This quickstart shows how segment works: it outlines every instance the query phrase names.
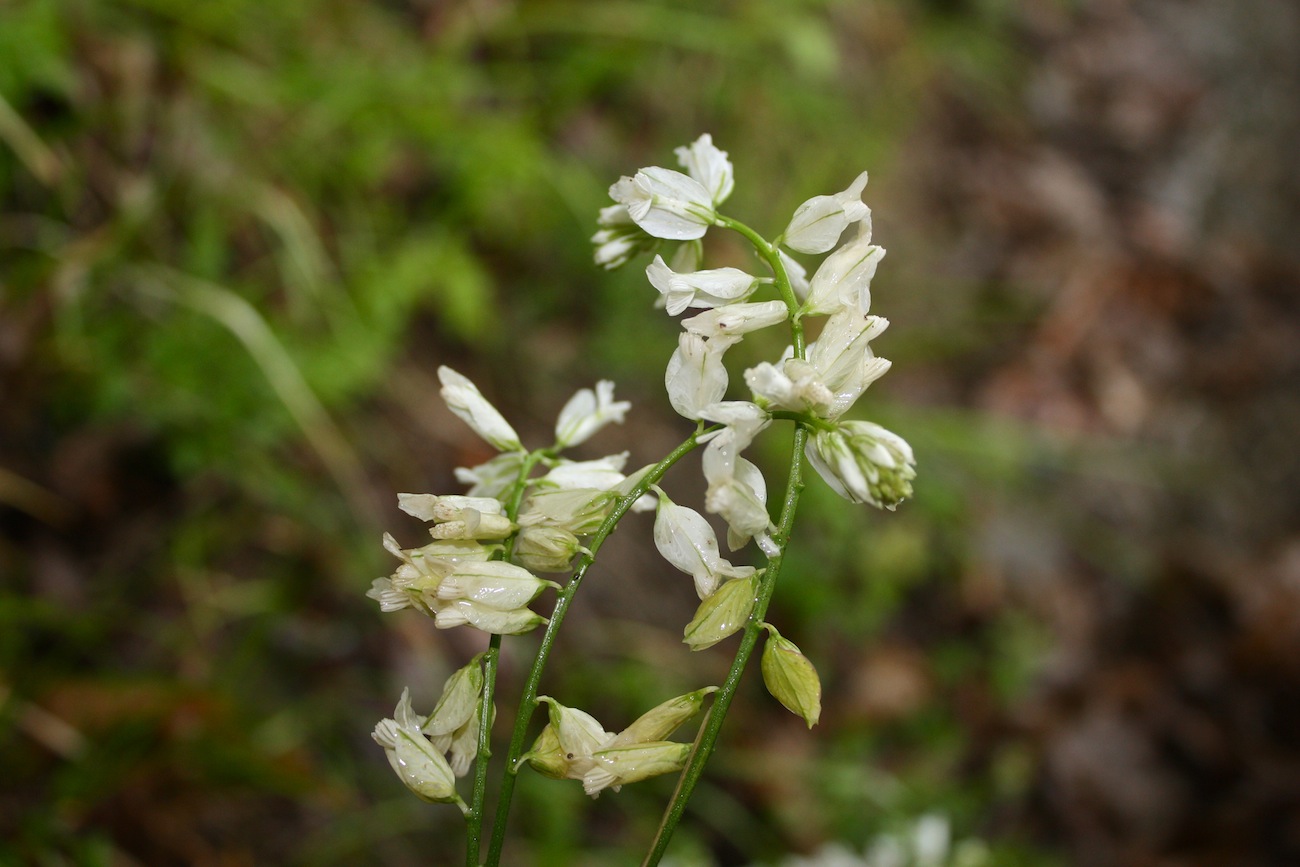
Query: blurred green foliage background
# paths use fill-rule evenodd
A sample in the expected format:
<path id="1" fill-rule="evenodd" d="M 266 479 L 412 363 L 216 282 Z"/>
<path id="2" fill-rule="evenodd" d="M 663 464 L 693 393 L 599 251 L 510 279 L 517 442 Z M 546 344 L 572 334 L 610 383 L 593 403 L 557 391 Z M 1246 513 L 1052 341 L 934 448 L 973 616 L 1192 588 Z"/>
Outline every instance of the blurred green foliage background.
<path id="1" fill-rule="evenodd" d="M 639 266 L 608 274 L 591 266 L 589 238 L 610 182 L 708 131 L 736 162 L 737 187 L 727 211 L 774 235 L 803 198 L 840 189 L 867 167 L 878 240 L 891 251 L 876 282 L 875 311 L 894 321 L 878 350 L 896 363 L 859 410 L 911 439 L 921 463 L 916 499 L 891 515 L 848 506 L 814 482 L 771 619 L 819 665 L 827 711 L 812 734 L 749 682 L 673 851 L 680 865 L 772 863 L 837 839 L 857 849 L 932 812 L 947 816 L 957 836 L 983 839 L 995 864 L 1285 864 L 1300 851 L 1293 783 L 1257 784 L 1259 762 L 1297 762 L 1286 710 L 1294 705 L 1295 611 L 1295 258 L 1277 224 L 1293 226 L 1282 112 L 1207 117 L 1248 85 L 1286 105 L 1289 68 L 1254 31 L 1226 29 L 1226 53 L 1197 39 L 1221 23 L 1205 5 L 929 0 L 753 0 L 730 2 L 8 0 L 0 11 L 0 864 L 456 864 L 461 856 L 456 811 L 422 805 L 400 788 L 368 734 L 409 683 L 420 707 L 479 646 L 477 636 L 435 632 L 427 619 L 380 614 L 363 592 L 391 566 L 377 541 L 382 528 L 413 544 L 421 530 L 395 510 L 395 491 L 454 492 L 452 469 L 489 456 L 437 400 L 436 365 L 448 363 L 475 379 L 531 443 L 546 440 L 554 414 L 573 390 L 608 376 L 635 405 L 629 425 L 602 433 L 590 456 L 629 448 L 633 467 L 656 459 L 683 436 L 660 385 L 677 326 L 657 311 Z M 690 656 L 678 641 L 692 598 L 649 547 L 649 522 L 629 521 L 572 616 L 543 691 L 619 727 L 662 697 L 717 681 L 728 647 Z M 522 775 L 510 864 L 633 864 L 672 788 L 660 779 L 590 802 L 571 786 Z M 534 638 L 507 642 L 501 715 L 506 720 Z M 1232 375 L 1200 364 L 1207 349 L 1258 358 Z M 1257 174 L 1226 172 L 1223 151 L 1251 142 Z M 681 503 L 703 492 L 690 466 L 668 478 Z M 713 263 L 747 266 L 743 247 L 711 238 Z M 1227 786 L 1251 805 L 1234 814 L 1215 798 Z M 1252 0 L 1282 34 L 1295 18 Z M 755 449 L 766 468 L 785 461 L 774 441 Z M 1241 752 L 1249 732 L 1268 745 L 1261 756 Z M 749 364 L 781 349 L 746 343 Z"/>

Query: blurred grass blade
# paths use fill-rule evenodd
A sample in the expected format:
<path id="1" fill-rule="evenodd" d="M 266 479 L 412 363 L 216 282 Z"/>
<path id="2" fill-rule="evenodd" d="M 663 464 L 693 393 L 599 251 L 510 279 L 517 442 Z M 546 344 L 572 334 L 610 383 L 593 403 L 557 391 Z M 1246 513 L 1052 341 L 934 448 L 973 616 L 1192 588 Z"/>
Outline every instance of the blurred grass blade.
<path id="1" fill-rule="evenodd" d="M 4 97 L 0 94 L 0 137 L 15 153 L 37 179 L 47 186 L 53 186 L 63 173 L 64 167 L 62 162 L 13 108 Z"/>
<path id="2" fill-rule="evenodd" d="M 352 508 L 365 523 L 373 523 L 376 512 L 365 488 L 363 470 L 359 459 L 302 374 L 299 368 L 260 313 L 247 301 L 226 288 L 158 265 L 133 268 L 129 274 L 136 282 L 135 288 L 151 296 L 178 303 L 211 317 L 225 327 L 242 343 L 349 501 Z"/>

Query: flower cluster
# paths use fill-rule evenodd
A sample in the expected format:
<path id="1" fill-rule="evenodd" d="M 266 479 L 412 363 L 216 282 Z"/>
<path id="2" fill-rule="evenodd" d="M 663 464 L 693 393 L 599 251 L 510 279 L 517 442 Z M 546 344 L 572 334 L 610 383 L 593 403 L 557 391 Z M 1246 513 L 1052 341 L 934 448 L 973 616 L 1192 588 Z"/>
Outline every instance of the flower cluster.
<path id="1" fill-rule="evenodd" d="M 804 459 L 842 498 L 891 510 L 912 492 L 915 458 L 904 439 L 874 423 L 846 418 L 865 391 L 891 367 L 871 349 L 889 322 L 871 313 L 871 285 L 885 250 L 872 242 L 871 211 L 862 200 L 866 172 L 841 192 L 813 197 L 798 207 L 781 235 L 771 243 L 720 210 L 734 189 L 734 169 L 727 155 L 706 135 L 675 151 L 681 171 L 651 165 L 613 183 L 594 238 L 596 264 L 617 268 L 641 254 L 653 254 L 645 272 L 658 305 L 682 324 L 663 379 L 673 410 L 697 426 L 685 442 L 657 464 L 625 476 L 627 452 L 579 462 L 560 456 L 612 423 L 621 423 L 629 408 L 607 380 L 575 394 L 558 414 L 552 446 L 532 450 L 470 380 L 445 366 L 439 369 L 443 398 L 450 410 L 499 453 L 478 466 L 455 470 L 465 494 L 399 494 L 399 508 L 429 525 L 430 542 L 408 549 L 386 534 L 384 547 L 400 561 L 393 574 L 375 580 L 368 594 L 387 612 L 411 607 L 431 617 L 438 629 L 466 625 L 494 635 L 487 652 L 451 677 L 433 714 L 417 716 L 405 691 L 392 718 L 381 721 L 373 734 L 404 783 L 425 800 L 457 803 L 482 826 L 483 786 L 475 785 L 475 805 L 463 804 L 454 783 L 477 758 L 481 785 L 487 760 L 477 749 L 487 738 L 500 637 L 548 625 L 522 697 L 507 762 L 510 775 L 525 765 L 550 778 L 579 780 L 588 796 L 690 765 L 674 799 L 688 798 L 699 762 L 707 759 L 743 668 L 765 629 L 761 671 L 769 693 L 812 727 L 821 715 L 821 684 L 813 664 L 764 617 L 788 545 Z M 671 566 L 690 577 L 700 603 L 683 636 L 691 650 L 703 650 L 745 630 L 727 681 L 665 701 L 616 734 L 588 714 L 536 693 L 556 630 L 596 552 L 626 511 L 655 510 L 653 544 Z M 779 518 L 773 520 L 765 474 L 743 452 L 777 422 L 794 422 L 790 480 Z M 788 327 L 791 344 L 778 357 L 743 370 L 744 399 L 730 399 L 726 353 L 756 331 Z M 703 445 L 704 510 L 725 526 L 726 554 L 709 517 L 671 499 L 659 484 L 673 463 Z M 716 226 L 737 231 L 749 241 L 769 273 L 759 276 L 737 267 L 703 268 L 704 238 Z M 667 740 L 719 692 L 695 745 Z M 549 587 L 559 592 L 550 623 L 528 606 Z M 531 714 L 546 704 L 549 721 L 524 754 Z M 767 560 L 761 568 L 732 560 L 752 541 Z M 798 255 L 824 255 L 811 274 Z M 822 318 L 815 340 L 805 340 L 805 330 L 814 318 Z M 538 576 L 572 572 L 564 586 Z M 495 833 L 489 863 L 498 864 L 500 837 Z M 512 786 L 503 786 L 499 810 L 507 809 Z"/>
<path id="2" fill-rule="evenodd" d="M 811 464 L 836 492 L 848 499 L 891 509 L 910 494 L 915 460 L 906 442 L 875 424 L 840 421 L 869 385 L 889 370 L 890 362 L 875 355 L 870 343 L 888 327 L 887 320 L 870 314 L 871 283 L 885 250 L 872 242 L 871 210 L 860 200 L 869 176 L 864 171 L 841 193 L 815 196 L 799 206 L 771 251 L 779 267 L 779 277 L 761 279 L 736 268 L 698 269 L 698 242 L 711 226 L 731 223 L 716 210 L 733 189 L 734 172 L 726 154 L 706 135 L 676 153 L 685 173 L 659 167 L 645 168 L 611 186 L 610 195 L 618 203 L 602 212 L 602 230 L 594 238 L 597 263 L 614 268 L 662 240 L 685 240 L 673 268 L 658 254 L 645 271 L 667 312 L 674 316 L 694 307 L 706 311 L 684 320 L 677 348 L 667 366 L 666 383 L 673 408 L 687 419 L 713 421 L 724 425 L 706 455 L 707 509 L 725 518 L 732 544 L 757 536 L 762 544 L 765 485 L 756 468 L 738 456 L 777 410 L 804 416 L 814 431 L 806 449 Z M 828 317 L 818 340 L 798 354 L 792 347 L 776 362 L 764 362 L 743 372 L 753 401 L 723 401 L 730 381 L 723 354 L 749 333 L 793 319 L 803 324 L 812 316 Z M 762 287 L 784 281 L 790 294 L 775 300 L 750 300 Z M 790 253 L 828 254 L 811 275 Z M 612 221 L 627 228 L 619 238 L 638 237 L 635 245 L 616 243 L 607 226 Z"/>

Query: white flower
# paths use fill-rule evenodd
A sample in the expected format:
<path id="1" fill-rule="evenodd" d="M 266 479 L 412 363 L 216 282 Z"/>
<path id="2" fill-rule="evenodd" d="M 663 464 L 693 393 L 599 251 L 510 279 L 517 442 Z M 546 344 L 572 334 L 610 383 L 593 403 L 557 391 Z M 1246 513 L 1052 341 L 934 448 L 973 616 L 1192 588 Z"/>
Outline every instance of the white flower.
<path id="1" fill-rule="evenodd" d="M 527 608 L 502 610 L 466 599 L 459 599 L 438 610 L 435 616 L 435 626 L 441 630 L 468 624 L 489 634 L 512 635 L 522 634 L 547 621 Z"/>
<path id="2" fill-rule="evenodd" d="M 581 389 L 568 401 L 559 414 L 556 425 L 556 449 L 562 449 L 583 443 L 608 423 L 623 423 L 625 413 L 632 407 L 629 401 L 613 401 L 614 383 L 608 380 L 602 380 L 597 383 L 594 393 L 591 389 Z"/>
<path id="3" fill-rule="evenodd" d="M 708 339 L 689 332 L 679 334 L 679 345 L 668 363 L 665 376 L 665 383 L 671 404 L 678 413 L 687 419 L 700 419 L 701 410 L 721 400 L 728 385 L 728 372 L 722 361 L 725 351 L 740 340 L 740 336 Z"/>
<path id="4" fill-rule="evenodd" d="M 806 201 L 799 206 L 783 234 L 783 244 L 797 251 L 812 254 L 827 252 L 833 247 L 847 226 L 864 218 L 869 214 L 869 209 L 860 200 L 868 179 L 868 172 L 862 172 L 846 190 L 832 196 L 816 196 Z"/>
<path id="5" fill-rule="evenodd" d="M 682 320 L 683 327 L 689 332 L 710 338 L 745 334 L 783 322 L 788 316 L 788 309 L 782 300 L 728 304 Z"/>
<path id="6" fill-rule="evenodd" d="M 599 231 L 590 239 L 596 246 L 594 257 L 595 263 L 609 270 L 620 267 L 636 255 L 654 248 L 660 242 L 648 234 L 633 221 L 626 207 L 620 204 L 601 209 L 598 219 Z"/>
<path id="7" fill-rule="evenodd" d="M 513 429 L 470 380 L 447 366 L 443 366 L 437 371 L 442 384 L 441 395 L 452 412 L 468 424 L 474 431 L 500 451 L 521 451 L 522 447 L 518 436 Z"/>
<path id="8" fill-rule="evenodd" d="M 910 445 L 899 436 L 874 423 L 863 421 L 840 422 L 834 430 L 817 430 L 808 441 L 805 452 L 811 464 L 836 493 L 849 500 L 891 510 L 912 494 L 911 480 L 915 478 L 915 459 Z"/>
<path id="9" fill-rule="evenodd" d="M 500 497 L 513 486 L 520 472 L 525 456 L 523 452 L 504 452 L 485 462 L 472 468 L 457 467 L 454 472 L 458 482 L 471 486 L 468 495 L 478 497 Z"/>
<path id="10" fill-rule="evenodd" d="M 864 314 L 870 309 L 870 286 L 879 264 L 885 255 L 884 249 L 871 243 L 871 223 L 869 217 L 859 223 L 859 234 L 825 259 L 812 278 L 808 295 L 801 310 L 805 314 L 830 314 L 845 306 Z"/>
<path id="11" fill-rule="evenodd" d="M 538 578 L 521 566 L 498 560 L 463 564 L 441 581 L 436 594 L 438 599 L 447 601 L 466 599 L 491 608 L 508 611 L 525 607 L 548 586 L 556 588 L 555 584 Z"/>
<path id="12" fill-rule="evenodd" d="M 693 577 L 698 596 L 703 600 L 711 595 L 723 581 L 734 578 L 746 578 L 756 571 L 752 566 L 735 566 L 720 555 L 715 533 L 704 517 L 690 508 L 675 504 L 660 490 L 660 499 L 654 530 L 655 544 L 660 553 L 674 567 Z"/>
<path id="13" fill-rule="evenodd" d="M 890 361 L 874 355 L 869 343 L 887 328 L 888 320 L 874 316 L 865 316 L 850 308 L 843 308 L 829 318 L 820 338 L 809 347 L 807 360 L 787 356 L 777 365 L 765 362 L 744 372 L 746 383 L 765 406 L 812 413 L 829 420 L 838 419 L 853 405 L 867 387 L 889 369 Z"/>
<path id="14" fill-rule="evenodd" d="M 861 314 L 850 308 L 845 308 L 830 317 L 817 341 L 808 347 L 808 360 L 832 396 L 826 418 L 833 419 L 840 417 L 852 406 L 866 389 L 889 370 L 891 362 L 874 354 L 869 343 L 887 329 L 889 322 L 882 317 Z"/>
<path id="15" fill-rule="evenodd" d="M 618 486 L 625 478 L 622 470 L 630 453 L 626 452 L 586 461 L 571 461 L 562 459 L 544 476 L 537 481 L 540 486 L 551 486 L 559 488 L 591 488 L 601 490 L 611 490 Z"/>
<path id="16" fill-rule="evenodd" d="M 421 720 L 412 712 L 408 688 L 404 689 L 393 718 L 380 720 L 371 736 L 383 748 L 394 771 L 408 788 L 423 800 L 431 802 L 460 802 L 455 790 L 455 775 L 443 755 L 421 732 Z"/>
<path id="17" fill-rule="evenodd" d="M 713 206 L 719 205 L 729 197 L 734 185 L 732 165 L 729 160 L 727 152 L 719 150 L 713 143 L 710 135 L 705 133 L 689 146 L 675 148 L 674 152 L 678 158 L 679 164 L 686 169 L 690 177 L 696 180 L 711 194 Z"/>
<path id="18" fill-rule="evenodd" d="M 711 193 L 698 181 L 682 173 L 659 167 L 647 167 L 637 172 L 635 176 L 622 178 L 610 188 L 609 195 L 618 203 L 625 206 L 631 219 L 651 236 L 672 240 L 690 240 L 702 237 L 716 219 Z"/>
<path id="19" fill-rule="evenodd" d="M 669 315 L 678 315 L 689 307 L 702 308 L 713 308 L 748 296 L 757 285 L 755 277 L 735 268 L 711 269 L 678 274 L 665 264 L 661 256 L 656 255 L 653 261 L 646 269 L 647 276 L 652 285 L 659 291 Z"/>
<path id="20" fill-rule="evenodd" d="M 724 518 L 728 525 L 727 541 L 729 549 L 733 551 L 741 547 L 752 537 L 757 537 L 761 548 L 770 555 L 775 553 L 775 548 L 768 534 L 771 524 L 766 506 L 767 490 L 766 482 L 757 466 L 739 456 L 747 448 L 759 431 L 770 423 L 770 415 L 755 404 L 743 401 L 724 401 L 706 408 L 702 413 L 703 418 L 728 425 L 711 435 L 702 460 L 703 470 L 708 486 L 705 497 L 705 509 Z"/>

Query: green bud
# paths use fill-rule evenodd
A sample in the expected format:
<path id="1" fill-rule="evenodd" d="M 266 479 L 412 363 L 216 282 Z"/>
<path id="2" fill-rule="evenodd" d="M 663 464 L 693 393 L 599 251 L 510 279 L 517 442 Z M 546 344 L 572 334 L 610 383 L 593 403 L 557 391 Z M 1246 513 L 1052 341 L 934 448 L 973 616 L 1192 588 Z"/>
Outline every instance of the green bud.
<path id="1" fill-rule="evenodd" d="M 446 682 L 442 693 L 433 712 L 423 724 L 421 730 L 424 734 L 432 736 L 448 735 L 460 728 L 474 716 L 483 690 L 484 678 L 481 664 L 484 654 L 479 653 L 465 666 L 455 672 Z"/>
<path id="2" fill-rule="evenodd" d="M 818 722 L 821 710 L 821 685 L 815 668 L 794 643 L 781 636 L 774 626 L 765 623 L 764 627 L 770 632 L 761 657 L 761 670 L 767 690 L 790 711 L 804 719 L 810 729 Z"/>
<path id="3" fill-rule="evenodd" d="M 639 781 L 652 776 L 679 771 L 684 765 L 692 749 L 692 744 L 662 741 L 607 749 L 592 754 L 594 765 L 582 778 L 585 793 L 595 798 L 606 788 L 612 788 L 616 791 L 624 784 Z"/>
<path id="4" fill-rule="evenodd" d="M 574 557 L 579 553 L 587 551 L 572 532 L 559 527 L 531 526 L 522 529 L 516 537 L 513 557 L 523 566 L 530 570 L 549 573 L 569 571 Z"/>
<path id="5" fill-rule="evenodd" d="M 664 740 L 681 726 L 699 712 L 706 696 L 717 691 L 717 687 L 711 686 L 667 700 L 644 714 L 616 736 L 610 744 L 610 748 Z"/>
<path id="6" fill-rule="evenodd" d="M 550 526 L 565 529 L 577 535 L 593 534 L 601 525 L 610 512 L 618 497 L 618 493 L 588 488 L 550 489 L 534 491 L 526 500 L 519 514 L 520 526 Z"/>
<path id="7" fill-rule="evenodd" d="M 685 629 L 683 641 L 696 651 L 710 647 L 744 627 L 754 606 L 759 572 L 748 577 L 734 579 L 724 583 L 701 603 L 694 618 Z"/>
<path id="8" fill-rule="evenodd" d="M 554 725 L 548 723 L 539 735 L 530 751 L 523 755 L 519 761 L 526 761 L 534 770 L 552 779 L 568 779 L 569 762 L 560 741 Z"/>

